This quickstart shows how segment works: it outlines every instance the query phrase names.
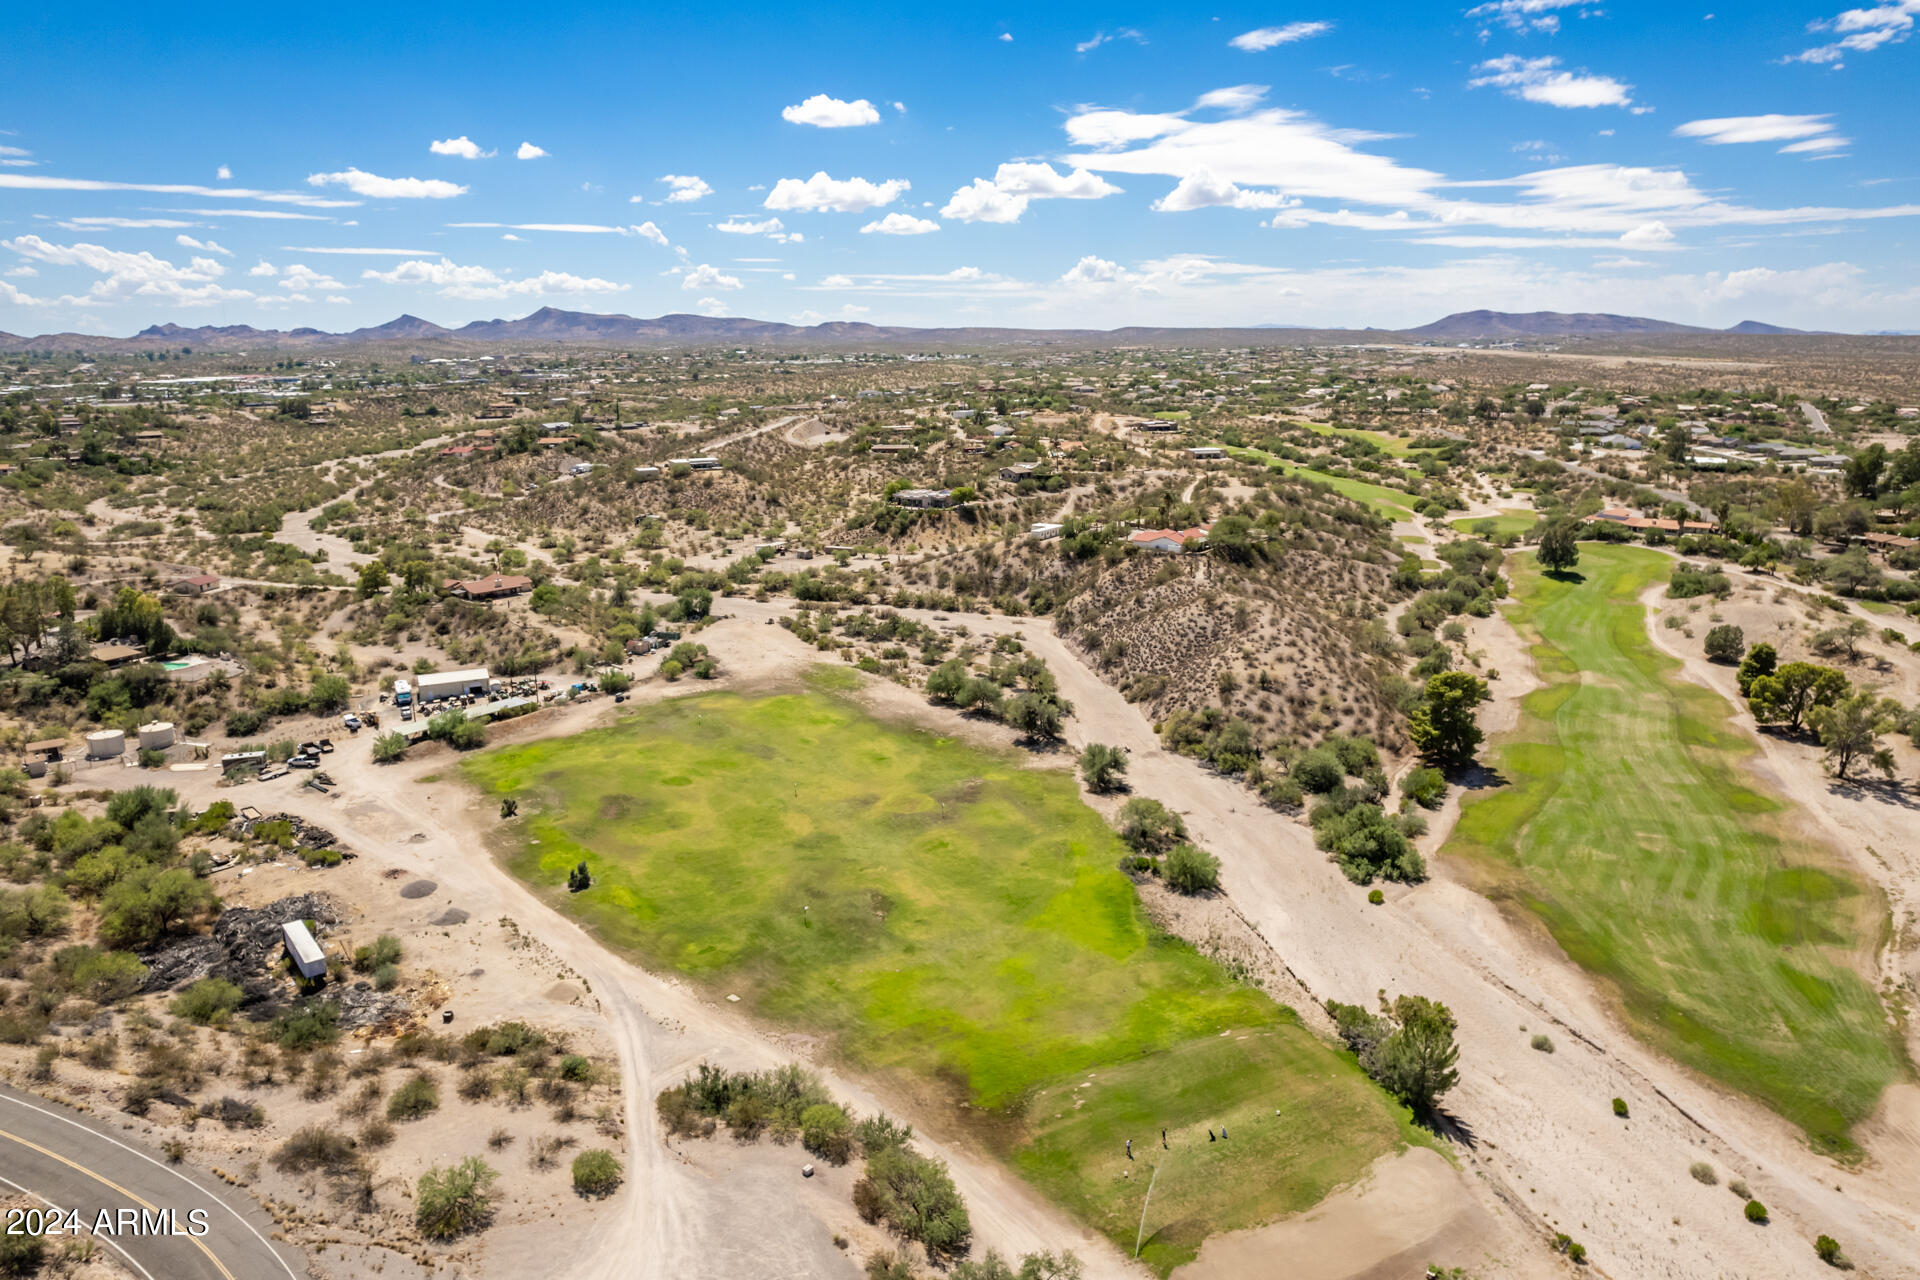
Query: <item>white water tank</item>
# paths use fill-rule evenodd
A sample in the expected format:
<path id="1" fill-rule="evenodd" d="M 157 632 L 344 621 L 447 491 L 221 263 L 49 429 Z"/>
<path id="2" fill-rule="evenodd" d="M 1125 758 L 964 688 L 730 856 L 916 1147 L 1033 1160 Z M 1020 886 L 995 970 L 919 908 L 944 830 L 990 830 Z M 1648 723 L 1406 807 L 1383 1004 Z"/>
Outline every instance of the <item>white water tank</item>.
<path id="1" fill-rule="evenodd" d="M 140 750 L 163 750 L 172 746 L 175 741 L 175 726 L 170 722 L 162 722 L 156 721 L 140 726 L 138 733 L 138 742 Z"/>
<path id="2" fill-rule="evenodd" d="M 125 732 L 118 729 L 105 729 L 86 734 L 87 753 L 88 759 L 104 759 L 117 758 L 125 753 Z"/>

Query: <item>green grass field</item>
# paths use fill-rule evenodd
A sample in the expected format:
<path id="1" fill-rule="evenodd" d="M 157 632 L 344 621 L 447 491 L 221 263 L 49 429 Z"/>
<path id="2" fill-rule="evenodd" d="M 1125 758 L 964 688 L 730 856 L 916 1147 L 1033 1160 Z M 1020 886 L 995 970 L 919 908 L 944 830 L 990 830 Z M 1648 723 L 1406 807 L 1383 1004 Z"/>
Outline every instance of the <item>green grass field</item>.
<path id="1" fill-rule="evenodd" d="M 1677 663 L 1652 648 L 1638 595 L 1668 574 L 1672 561 L 1651 550 L 1583 543 L 1577 582 L 1546 576 L 1528 556 L 1509 560 L 1516 600 L 1506 611 L 1528 640 L 1547 683 L 1524 699 L 1522 722 L 1486 756 L 1508 784 L 1470 797 L 1443 856 L 1470 859 L 1483 874 L 1490 894 L 1534 911 L 1573 960 L 1612 983 L 1636 1032 L 1676 1060 L 1768 1105 L 1803 1128 L 1816 1147 L 1845 1157 L 1856 1152 L 1848 1131 L 1872 1111 L 1884 1087 L 1909 1071 L 1881 1002 L 1860 971 L 1887 926 L 1885 903 L 1827 852 L 1792 835 L 1782 803 L 1756 789 L 1743 766 L 1756 747 L 1730 720 L 1730 707 L 1721 696 L 1677 677 Z"/>
<path id="2" fill-rule="evenodd" d="M 1235 458 L 1259 463 L 1278 469 L 1284 474 L 1324 485 L 1396 522 L 1413 520 L 1412 506 L 1416 499 L 1402 491 L 1349 478 L 1329 475 L 1307 467 L 1302 467 L 1259 449 L 1223 446 Z"/>
<path id="3" fill-rule="evenodd" d="M 1374 445 L 1386 454 L 1398 458 L 1406 458 L 1412 452 L 1409 441 L 1383 432 L 1358 428 L 1348 428 L 1308 422 L 1298 422 L 1294 424 L 1321 436 L 1341 436 L 1365 441 Z"/>
<path id="4" fill-rule="evenodd" d="M 1149 923 L 1118 863 L 1124 849 L 1079 795 L 1070 774 L 872 718 L 850 699 L 815 690 L 754 697 L 718 692 L 645 706 L 604 731 L 488 751 L 462 766 L 487 791 L 522 799 L 510 869 L 552 893 L 554 903 L 654 971 L 680 975 L 782 1026 L 825 1036 L 854 1067 L 884 1073 L 946 1114 L 957 1115 L 1036 1186 L 1130 1251 L 1155 1153 L 1172 1160 L 1156 1191 L 1144 1258 L 1162 1274 L 1194 1255 L 1203 1237 L 1304 1209 L 1410 1138 L 1405 1113 L 1284 1009 Z M 567 869 L 585 859 L 595 886 L 579 896 L 563 892 Z M 1204 1128 L 1225 1122 L 1231 1142 L 1207 1143 Z M 1158 1153 L 1163 1126 L 1175 1149 Z"/>
<path id="5" fill-rule="evenodd" d="M 1540 516 L 1532 510 L 1504 509 L 1498 516 L 1456 519 L 1450 522 L 1452 528 L 1462 533 L 1479 534 L 1484 530 L 1494 536 L 1519 536 L 1528 533 L 1539 522 Z"/>

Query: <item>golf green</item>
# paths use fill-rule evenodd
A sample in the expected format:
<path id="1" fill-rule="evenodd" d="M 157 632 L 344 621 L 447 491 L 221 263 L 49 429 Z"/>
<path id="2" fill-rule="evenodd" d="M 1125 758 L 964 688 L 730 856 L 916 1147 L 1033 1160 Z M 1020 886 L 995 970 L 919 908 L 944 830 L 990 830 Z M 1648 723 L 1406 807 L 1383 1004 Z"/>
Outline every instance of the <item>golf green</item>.
<path id="1" fill-rule="evenodd" d="M 1186 1160 L 1187 1175 L 1162 1177 L 1142 1257 L 1162 1273 L 1195 1254 L 1203 1237 L 1307 1208 L 1409 1138 L 1405 1113 L 1287 1010 L 1149 922 L 1118 863 L 1125 851 L 1064 771 L 873 717 L 854 700 L 816 689 L 759 696 L 712 692 L 639 707 L 610 729 L 488 751 L 463 765 L 471 780 L 522 802 L 509 867 L 652 971 L 680 975 L 778 1025 L 826 1038 L 842 1061 L 886 1075 L 965 1125 L 1040 1188 L 1131 1252 L 1144 1198 L 1148 1140 L 1237 1120 L 1234 1142 Z M 585 860 L 594 887 L 566 895 L 567 870 Z"/>
<path id="2" fill-rule="evenodd" d="M 1884 1087 L 1909 1071 L 1886 1010 L 1862 973 L 1886 927 L 1887 904 L 1831 852 L 1795 834 L 1781 802 L 1758 788 L 1745 767 L 1755 748 L 1720 695 L 1677 677 L 1678 664 L 1652 647 L 1639 595 L 1669 574 L 1672 560 L 1643 548 L 1582 544 L 1578 569 L 1565 577 L 1542 573 L 1530 556 L 1509 560 L 1516 601 L 1505 610 L 1530 645 L 1546 684 L 1523 699 L 1521 724 L 1485 755 L 1501 785 L 1470 795 L 1443 856 L 1472 861 L 1490 893 L 1535 912 L 1570 958 L 1611 983 L 1635 1031 L 1680 1062 L 1764 1103 L 1803 1128 L 1816 1147 L 1844 1156 L 1855 1152 L 1849 1129 L 1872 1111 Z"/>

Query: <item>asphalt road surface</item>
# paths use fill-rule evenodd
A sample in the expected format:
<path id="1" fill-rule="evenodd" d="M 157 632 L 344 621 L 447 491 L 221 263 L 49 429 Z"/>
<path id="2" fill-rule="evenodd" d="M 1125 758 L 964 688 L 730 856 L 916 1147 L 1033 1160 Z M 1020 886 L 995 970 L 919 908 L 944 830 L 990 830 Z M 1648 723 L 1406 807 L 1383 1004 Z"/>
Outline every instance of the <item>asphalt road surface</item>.
<path id="1" fill-rule="evenodd" d="M 272 1222 L 244 1193 L 219 1185 L 187 1166 L 175 1166 L 115 1134 L 113 1126 L 45 1100 L 0 1085 L 0 1191 L 25 1193 L 44 1208 L 76 1213 L 99 1247 L 119 1255 L 143 1280 L 304 1280 L 308 1272 L 297 1251 L 271 1242 Z M 102 1210 L 121 1228 L 111 1235 L 91 1231 Z M 160 1219 L 169 1210 L 180 1234 L 169 1234 Z M 207 1229 L 194 1237 L 196 1209 Z"/>

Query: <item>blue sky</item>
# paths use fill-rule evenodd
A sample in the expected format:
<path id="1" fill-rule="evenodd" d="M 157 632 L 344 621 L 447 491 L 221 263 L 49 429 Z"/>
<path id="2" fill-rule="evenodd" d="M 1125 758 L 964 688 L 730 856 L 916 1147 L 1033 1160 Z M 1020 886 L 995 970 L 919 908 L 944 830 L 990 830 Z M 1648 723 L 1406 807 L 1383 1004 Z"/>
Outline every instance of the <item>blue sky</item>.
<path id="1" fill-rule="evenodd" d="M 553 306 L 644 315 L 691 311 L 796 321 L 1063 326 L 1265 324 L 1405 326 L 1464 308 L 1610 310 L 1720 326 L 1746 318 L 1847 331 L 1920 327 L 1920 149 L 1914 142 L 1920 0 L 1586 4 L 1571 0 L 1323 5 L 1289 3 L 1216 7 L 839 5 L 804 13 L 762 6 L 358 5 L 265 14 L 258 6 L 90 5 L 85 24 L 40 10 L 10 28 L 0 112 L 0 330 L 128 332 L 157 321 L 346 329 L 411 312 L 448 325 Z"/>

